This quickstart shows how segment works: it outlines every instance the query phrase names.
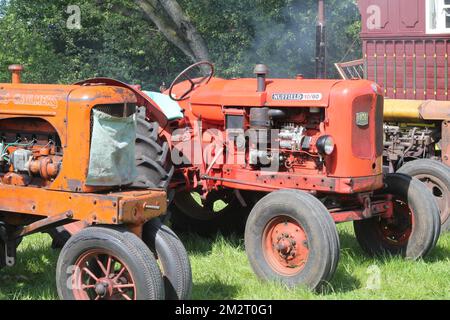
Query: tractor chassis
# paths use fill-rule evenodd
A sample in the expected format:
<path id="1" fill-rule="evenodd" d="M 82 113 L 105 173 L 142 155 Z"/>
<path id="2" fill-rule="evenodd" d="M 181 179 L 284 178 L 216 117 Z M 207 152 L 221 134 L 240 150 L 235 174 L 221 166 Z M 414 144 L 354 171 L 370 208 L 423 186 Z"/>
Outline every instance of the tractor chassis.
<path id="1" fill-rule="evenodd" d="M 0 199 L 0 210 L 2 217 L 0 224 L 0 240 L 5 247 L 3 251 L 4 257 L 0 257 L 9 268 L 15 266 L 16 248 L 23 237 L 39 232 L 43 232 L 57 227 L 71 224 L 80 220 L 85 226 L 94 225 L 124 225 L 132 232 L 141 238 L 143 225 L 148 221 L 165 213 L 167 205 L 166 193 L 160 190 L 138 191 L 133 191 L 104 194 L 88 194 L 54 191 L 36 188 L 14 186 L 1 186 Z"/>

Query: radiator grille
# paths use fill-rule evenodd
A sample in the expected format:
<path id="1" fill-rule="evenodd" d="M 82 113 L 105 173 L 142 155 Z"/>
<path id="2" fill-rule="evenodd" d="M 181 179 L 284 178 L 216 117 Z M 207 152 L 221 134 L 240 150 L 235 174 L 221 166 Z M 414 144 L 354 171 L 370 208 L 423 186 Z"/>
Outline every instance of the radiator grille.
<path id="1" fill-rule="evenodd" d="M 355 99 L 353 103 L 353 110 L 352 114 L 353 118 L 352 125 L 352 148 L 354 156 L 359 158 L 366 159 L 370 159 L 374 156 L 375 150 L 375 134 L 374 123 L 375 113 L 373 109 L 373 95 L 364 95 Z M 363 114 L 368 114 L 368 121 L 367 125 L 358 124 L 357 117 Z"/>

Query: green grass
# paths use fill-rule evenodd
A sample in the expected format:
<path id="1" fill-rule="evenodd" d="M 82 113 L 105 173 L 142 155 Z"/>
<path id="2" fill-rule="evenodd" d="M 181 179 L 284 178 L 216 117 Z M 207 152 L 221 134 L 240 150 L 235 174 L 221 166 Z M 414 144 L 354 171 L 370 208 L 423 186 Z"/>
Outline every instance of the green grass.
<path id="1" fill-rule="evenodd" d="M 437 247 L 429 257 L 422 261 L 413 262 L 391 257 L 380 259 L 367 258 L 359 248 L 354 237 L 351 224 L 339 225 L 341 241 L 341 260 L 335 276 L 323 294 L 314 294 L 303 289 L 289 290 L 281 285 L 273 283 L 261 283 L 254 275 L 247 260 L 242 240 L 235 238 L 225 239 L 219 236 L 214 242 L 193 236 L 181 235 L 190 255 L 193 271 L 194 282 L 193 299 L 345 299 L 349 300 L 364 299 L 450 299 L 450 234 L 442 236 Z M 24 240 L 19 249 L 17 266 L 11 269 L 7 268 L 0 271 L 0 299 L 57 299 L 54 276 L 58 252 L 51 249 L 49 236 L 43 235 L 34 235 Z M 367 284 L 370 277 L 370 268 L 379 267 L 381 278 L 380 288 L 376 290 L 367 289 Z"/>

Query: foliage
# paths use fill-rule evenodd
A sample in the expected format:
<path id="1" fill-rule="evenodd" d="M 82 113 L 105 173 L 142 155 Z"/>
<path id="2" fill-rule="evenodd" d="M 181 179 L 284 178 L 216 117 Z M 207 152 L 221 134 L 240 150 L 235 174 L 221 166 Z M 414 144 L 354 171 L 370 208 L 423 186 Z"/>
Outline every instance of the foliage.
<path id="1" fill-rule="evenodd" d="M 131 83 L 138 83 L 153 89 L 158 88 L 162 81 L 168 82 L 190 63 L 188 58 L 161 35 L 153 24 L 143 18 L 133 0 L 42 0 L 38 1 L 20 0 L 0 1 L 0 82 L 9 81 L 9 75 L 5 68 L 11 63 L 23 63 L 27 69 L 23 80 L 30 82 L 59 83 L 70 83 L 81 79 L 99 76 L 113 77 Z M 254 63 L 267 63 L 273 77 L 292 77 L 299 73 L 312 77 L 314 73 L 315 25 L 317 8 L 315 0 L 179 0 L 180 4 L 204 38 L 219 74 L 226 77 L 251 76 Z M 353 43 L 353 47 L 346 59 L 360 57 L 358 10 L 353 0 L 327 0 L 329 74 L 334 75 L 333 63 L 342 59 Z M 82 29 L 68 29 L 65 24 L 69 16 L 66 12 L 67 5 L 80 5 Z"/>

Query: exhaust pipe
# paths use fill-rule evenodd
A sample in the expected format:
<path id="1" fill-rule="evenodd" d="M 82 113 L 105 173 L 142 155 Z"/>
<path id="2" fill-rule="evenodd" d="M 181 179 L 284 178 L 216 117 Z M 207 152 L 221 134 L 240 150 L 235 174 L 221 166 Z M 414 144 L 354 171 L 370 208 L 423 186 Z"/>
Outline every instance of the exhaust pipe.
<path id="1" fill-rule="evenodd" d="M 20 84 L 21 82 L 21 73 L 24 69 L 25 68 L 21 65 L 17 65 L 17 64 L 15 65 L 10 65 L 8 68 L 12 75 L 12 83 L 15 84 Z"/>
<path id="2" fill-rule="evenodd" d="M 267 66 L 263 64 L 259 64 L 255 66 L 254 73 L 257 77 L 257 92 L 265 92 L 266 90 L 266 79 L 267 75 L 269 72 L 269 70 Z"/>
<path id="3" fill-rule="evenodd" d="M 325 79 L 327 75 L 326 72 L 326 36 L 325 15 L 324 0 L 318 0 L 318 17 L 316 29 L 316 78 L 321 79 Z"/>

